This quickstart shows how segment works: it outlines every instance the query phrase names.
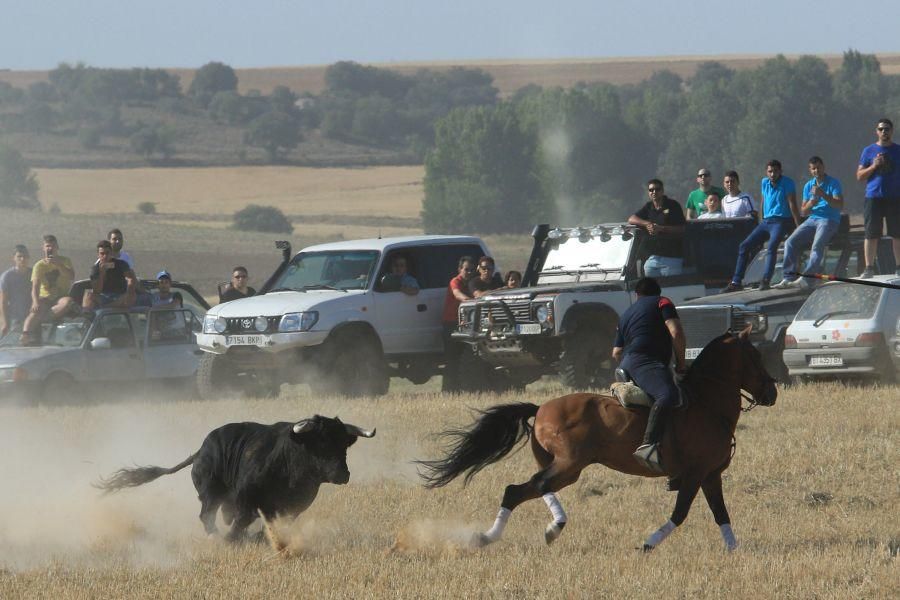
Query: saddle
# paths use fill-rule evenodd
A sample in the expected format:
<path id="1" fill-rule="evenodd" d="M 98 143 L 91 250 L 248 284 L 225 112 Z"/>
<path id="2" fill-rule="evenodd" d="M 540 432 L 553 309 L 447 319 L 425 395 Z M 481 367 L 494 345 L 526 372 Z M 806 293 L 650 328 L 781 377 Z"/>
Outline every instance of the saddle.
<path id="1" fill-rule="evenodd" d="M 616 397 L 622 407 L 631 409 L 642 408 L 652 408 L 654 401 L 650 396 L 634 383 L 629 374 L 623 368 L 617 368 L 615 372 L 616 381 L 610 385 L 611 394 Z M 689 398 L 688 392 L 683 385 L 676 383 L 679 393 L 679 402 L 674 408 L 678 410 L 684 409 L 688 406 Z"/>

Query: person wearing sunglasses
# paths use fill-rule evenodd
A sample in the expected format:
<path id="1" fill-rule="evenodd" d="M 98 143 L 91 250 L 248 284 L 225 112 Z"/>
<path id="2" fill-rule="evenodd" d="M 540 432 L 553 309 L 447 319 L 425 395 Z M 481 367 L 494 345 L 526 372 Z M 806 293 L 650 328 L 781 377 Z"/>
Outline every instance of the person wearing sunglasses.
<path id="1" fill-rule="evenodd" d="M 725 190 L 712 184 L 712 178 L 710 170 L 706 168 L 702 168 L 698 170 L 697 178 L 698 188 L 692 191 L 689 195 L 685 206 L 687 219 L 696 219 L 707 211 L 705 203 L 710 194 L 716 194 L 721 200 L 726 194 Z"/>
<path id="2" fill-rule="evenodd" d="M 893 125 L 891 119 L 883 118 L 878 121 L 876 128 L 877 141 L 862 150 L 856 175 L 857 181 L 866 183 L 864 211 L 865 234 L 864 251 L 866 267 L 860 278 L 871 278 L 875 273 L 875 262 L 878 240 L 883 234 L 883 221 L 886 225 L 887 236 L 892 238 L 893 252 L 898 274 L 900 274 L 900 145 L 892 143 Z"/>
<path id="3" fill-rule="evenodd" d="M 647 189 L 650 200 L 628 219 L 629 224 L 641 227 L 649 234 L 643 241 L 641 247 L 641 256 L 645 257 L 644 268 L 644 275 L 648 277 L 670 276 L 681 274 L 683 267 L 683 236 L 686 220 L 680 204 L 665 195 L 662 181 L 655 178 L 647 181 Z"/>
<path id="4" fill-rule="evenodd" d="M 471 295 L 475 298 L 479 298 L 493 290 L 503 287 L 503 282 L 496 272 L 494 258 L 487 256 L 483 256 L 478 260 L 477 275 L 470 280 L 469 287 Z"/>
<path id="5" fill-rule="evenodd" d="M 230 283 L 221 295 L 221 302 L 227 302 L 239 299 L 253 296 L 256 294 L 256 290 L 248 285 L 249 277 L 247 269 L 242 266 L 236 266 L 232 271 L 232 277 Z"/>

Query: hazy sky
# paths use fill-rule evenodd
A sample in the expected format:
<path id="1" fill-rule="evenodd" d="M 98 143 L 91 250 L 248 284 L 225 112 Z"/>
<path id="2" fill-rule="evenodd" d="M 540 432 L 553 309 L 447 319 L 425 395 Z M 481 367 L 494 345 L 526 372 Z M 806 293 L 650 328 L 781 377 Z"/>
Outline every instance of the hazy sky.
<path id="1" fill-rule="evenodd" d="M 152 66 L 193 67 L 215 59 L 239 67 L 333 63 L 338 60 L 373 62 L 499 58 L 561 58 L 707 54 L 838 53 L 850 47 L 866 52 L 900 52 L 897 30 L 900 19 L 900 2 L 751 0 L 738 9 L 721 0 L 627 2 L 600 0 L 382 0 L 374 2 L 339 0 L 149 0 L 0 0 L 0 69 L 46 69 L 62 62 L 82 61 L 101 67 Z"/>

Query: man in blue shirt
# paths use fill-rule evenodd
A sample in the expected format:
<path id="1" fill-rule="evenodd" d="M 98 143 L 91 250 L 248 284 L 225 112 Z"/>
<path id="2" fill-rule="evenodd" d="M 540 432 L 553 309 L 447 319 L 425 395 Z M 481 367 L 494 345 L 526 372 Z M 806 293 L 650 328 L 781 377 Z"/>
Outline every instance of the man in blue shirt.
<path id="1" fill-rule="evenodd" d="M 803 277 L 786 274 L 796 272 L 796 264 L 802 249 L 811 244 L 810 254 L 804 273 L 810 274 L 819 273 L 824 259 L 825 248 L 837 231 L 840 223 L 843 203 L 842 186 L 838 180 L 826 174 L 823 160 L 816 155 L 809 159 L 809 171 L 812 178 L 805 184 L 801 204 L 801 213 L 810 215 L 794 232 L 785 243 L 783 266 L 784 279 L 773 287 L 780 289 L 809 285 L 809 281 Z"/>
<path id="2" fill-rule="evenodd" d="M 800 217 L 796 201 L 795 185 L 792 179 L 782 175 L 782 166 L 779 160 L 772 159 L 767 164 L 767 176 L 761 180 L 762 221 L 739 246 L 739 252 L 735 272 L 730 283 L 722 291 L 727 293 L 743 289 L 742 283 L 749 261 L 751 251 L 768 239 L 767 252 L 763 275 L 759 290 L 769 289 L 769 283 L 774 272 L 778 248 L 782 240 L 799 221 Z"/>
<path id="3" fill-rule="evenodd" d="M 644 466 L 656 472 L 664 472 L 658 446 L 665 430 L 665 414 L 679 402 L 679 393 L 669 368 L 674 350 L 676 373 L 682 374 L 686 372 L 685 359 L 686 339 L 674 305 L 671 300 L 661 295 L 661 289 L 656 280 L 645 276 L 635 284 L 636 301 L 621 316 L 612 355 L 635 383 L 655 401 L 650 412 L 643 442 L 634 453 L 635 458 Z"/>
<path id="4" fill-rule="evenodd" d="M 882 221 L 886 222 L 887 234 L 892 240 L 894 258 L 900 275 L 900 146 L 892 142 L 893 124 L 889 119 L 883 118 L 878 121 L 876 129 L 877 141 L 863 149 L 856 174 L 857 180 L 866 183 L 866 195 L 864 207 L 865 236 L 864 249 L 866 267 L 860 278 L 871 278 L 875 273 L 875 262 L 878 240 L 882 236 L 883 228 Z"/>

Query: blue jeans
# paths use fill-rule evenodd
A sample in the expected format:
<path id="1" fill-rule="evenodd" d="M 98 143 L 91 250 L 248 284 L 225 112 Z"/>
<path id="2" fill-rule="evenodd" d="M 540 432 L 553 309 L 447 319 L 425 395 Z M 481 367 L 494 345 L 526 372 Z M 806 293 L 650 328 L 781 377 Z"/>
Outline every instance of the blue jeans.
<path id="1" fill-rule="evenodd" d="M 783 273 L 796 272 L 796 263 L 803 248 L 812 243 L 809 257 L 804 273 L 820 273 L 824 257 L 824 251 L 826 246 L 838 230 L 839 222 L 823 218 L 807 218 L 786 241 L 783 264 Z M 784 276 L 784 280 L 793 280 L 797 278 Z"/>
<path id="2" fill-rule="evenodd" d="M 645 356 L 626 353 L 620 365 L 630 376 L 634 383 L 652 398 L 655 404 L 667 408 L 675 406 L 680 402 L 680 394 L 674 382 L 672 374 L 668 366 L 657 359 Z"/>
<path id="3" fill-rule="evenodd" d="M 647 259 L 643 266 L 645 276 L 650 277 L 654 277 L 678 275 L 682 273 L 683 269 L 683 258 L 670 257 L 654 255 L 650 255 Z"/>
<path id="4" fill-rule="evenodd" d="M 738 258 L 732 282 L 736 284 L 741 284 L 749 262 L 749 254 L 752 249 L 758 246 L 768 239 L 767 254 L 764 269 L 763 279 L 768 282 L 771 278 L 774 272 L 778 248 L 793 222 L 791 218 L 772 217 L 761 222 L 740 245 Z"/>

